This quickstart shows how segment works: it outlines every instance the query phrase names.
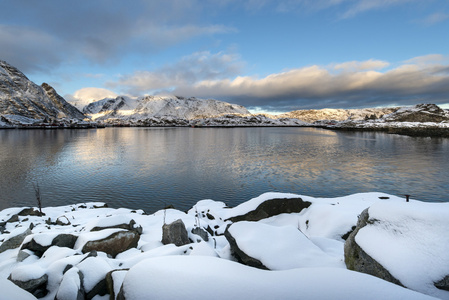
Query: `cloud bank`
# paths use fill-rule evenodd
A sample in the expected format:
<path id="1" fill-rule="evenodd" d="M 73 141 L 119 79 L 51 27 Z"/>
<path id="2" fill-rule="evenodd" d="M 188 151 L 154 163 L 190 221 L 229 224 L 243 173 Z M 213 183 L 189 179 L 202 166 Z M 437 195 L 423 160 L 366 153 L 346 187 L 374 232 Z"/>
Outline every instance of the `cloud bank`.
<path id="1" fill-rule="evenodd" d="M 374 107 L 388 104 L 401 105 L 409 105 L 426 102 L 441 104 L 449 102 L 449 58 L 436 54 L 414 58 L 392 66 L 390 62 L 375 60 L 342 62 L 324 66 L 314 65 L 293 69 L 259 78 L 255 76 L 244 76 L 230 77 L 241 63 L 234 57 L 221 54 L 202 53 L 188 57 L 178 63 L 153 72 L 136 72 L 110 85 L 120 86 L 125 90 L 135 90 L 152 94 L 155 90 L 172 87 L 172 92 L 179 95 L 212 98 L 229 101 L 251 108 L 258 107 L 268 110 L 289 111 L 297 109 L 334 107 L 339 108 Z M 202 64 L 199 62 L 203 56 Z M 191 66 L 197 65 L 196 69 Z M 190 74 L 188 70 L 193 70 Z"/>

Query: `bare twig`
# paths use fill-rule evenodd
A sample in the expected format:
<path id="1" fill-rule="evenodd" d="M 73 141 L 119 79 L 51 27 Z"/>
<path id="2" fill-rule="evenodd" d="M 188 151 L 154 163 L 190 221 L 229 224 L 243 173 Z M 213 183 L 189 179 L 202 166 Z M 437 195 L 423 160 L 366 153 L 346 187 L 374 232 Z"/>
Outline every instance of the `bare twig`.
<path id="1" fill-rule="evenodd" d="M 33 186 L 35 191 L 35 195 L 39 210 L 39 211 L 42 215 L 42 201 L 40 192 L 40 188 L 38 183 L 34 184 L 33 182 Z"/>

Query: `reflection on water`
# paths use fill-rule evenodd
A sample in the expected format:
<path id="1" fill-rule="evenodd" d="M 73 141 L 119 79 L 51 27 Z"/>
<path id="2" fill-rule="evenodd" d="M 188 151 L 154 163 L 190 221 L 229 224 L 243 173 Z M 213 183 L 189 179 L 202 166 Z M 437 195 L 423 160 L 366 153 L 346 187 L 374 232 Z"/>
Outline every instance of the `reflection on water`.
<path id="1" fill-rule="evenodd" d="M 211 199 L 221 201 L 233 206 L 267 191 L 289 192 L 320 197 L 334 197 L 360 192 L 380 191 L 398 195 L 411 194 L 412 198 L 428 201 L 447 201 L 449 176 L 446 171 L 449 167 L 449 139 L 415 138 L 371 132 L 336 132 L 310 128 L 109 128 L 94 130 L 0 130 L 0 209 L 12 206 L 35 205 L 33 183 L 39 183 L 44 205 L 61 205 L 90 201 L 103 201 L 114 207 L 142 208 L 150 213 L 171 203 L 180 209 L 188 209 L 200 199 Z"/>

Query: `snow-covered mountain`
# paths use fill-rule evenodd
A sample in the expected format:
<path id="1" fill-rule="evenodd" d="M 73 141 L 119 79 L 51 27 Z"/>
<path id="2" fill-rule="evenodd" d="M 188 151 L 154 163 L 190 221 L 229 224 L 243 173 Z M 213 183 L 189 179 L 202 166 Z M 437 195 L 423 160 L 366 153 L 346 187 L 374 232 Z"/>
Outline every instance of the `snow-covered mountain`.
<path id="1" fill-rule="evenodd" d="M 37 120 L 55 120 L 64 118 L 80 120 L 84 118 L 84 114 L 63 99 L 51 86 L 45 83 L 40 86 L 31 81 L 21 72 L 16 68 L 3 61 L 0 60 L 0 116 L 3 121 L 8 121 L 16 119 L 19 117 Z"/>
<path id="2" fill-rule="evenodd" d="M 151 118 L 168 118 L 190 120 L 215 117 L 226 114 L 232 114 L 249 115 L 250 113 L 245 107 L 238 105 L 211 99 L 200 99 L 193 97 L 188 98 L 171 95 L 160 95 L 158 96 L 149 96 L 134 98 L 120 96 L 114 99 L 105 99 L 94 102 L 86 106 L 83 110 L 85 114 L 90 116 L 95 120 L 120 119 L 126 121 L 132 121 L 145 120 Z"/>
<path id="3" fill-rule="evenodd" d="M 376 119 L 380 118 L 385 115 L 391 114 L 399 109 L 398 107 L 391 107 L 389 108 L 375 108 L 353 109 L 323 109 L 317 110 L 313 109 L 309 110 L 298 110 L 287 113 L 280 115 L 280 117 L 287 118 L 294 118 L 299 119 L 306 122 L 312 123 L 318 121 L 344 121 L 349 119 L 352 120 L 359 120 Z"/>

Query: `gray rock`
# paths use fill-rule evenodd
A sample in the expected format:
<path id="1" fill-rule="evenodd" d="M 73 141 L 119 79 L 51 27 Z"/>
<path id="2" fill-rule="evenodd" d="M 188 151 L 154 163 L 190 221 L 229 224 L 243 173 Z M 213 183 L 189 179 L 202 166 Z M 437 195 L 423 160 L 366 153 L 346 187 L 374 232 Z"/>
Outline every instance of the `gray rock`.
<path id="1" fill-rule="evenodd" d="M 7 250 L 12 249 L 18 248 L 22 243 L 26 237 L 32 233 L 30 228 L 27 228 L 24 232 L 9 239 L 3 242 L 0 246 L 0 253 L 1 253 Z"/>
<path id="2" fill-rule="evenodd" d="M 132 219 L 129 223 L 124 223 L 111 226 L 103 227 L 97 226 L 91 229 L 91 231 L 98 231 L 106 229 L 110 229 L 114 228 L 121 229 L 125 229 L 131 231 L 135 231 L 139 234 L 142 234 L 142 227 L 140 226 L 136 226 L 136 222 Z"/>
<path id="3" fill-rule="evenodd" d="M 64 276 L 61 282 L 62 285 L 64 280 L 67 280 L 67 276 L 78 276 L 79 284 L 79 289 L 76 285 L 72 284 L 69 285 L 69 288 L 74 289 L 76 289 L 76 298 L 67 299 L 66 295 L 67 291 L 62 292 L 64 293 L 59 293 L 59 289 L 57 293 L 56 292 L 55 300 L 84 300 L 86 299 L 85 294 L 86 296 L 83 283 L 84 275 L 78 270 L 76 270 L 76 274 L 64 273 Z M 69 281 L 74 279 L 72 278 L 68 278 L 69 282 L 71 282 Z M 66 285 L 63 289 L 68 287 Z"/>
<path id="4" fill-rule="evenodd" d="M 46 250 L 52 246 L 65 247 L 69 248 L 73 248 L 76 242 L 77 238 L 78 237 L 70 234 L 60 234 L 55 237 L 52 241 L 50 245 L 43 245 L 39 244 L 33 237 L 27 244 L 22 245 L 21 250 L 23 250 L 27 249 L 33 251 L 37 256 L 41 257 Z"/>
<path id="5" fill-rule="evenodd" d="M 116 272 L 126 272 L 130 269 L 116 269 L 107 273 L 106 278 L 106 282 L 107 294 L 109 294 L 111 299 L 116 299 L 116 297 L 114 289 L 114 284 L 113 273 Z"/>
<path id="6" fill-rule="evenodd" d="M 231 248 L 231 252 L 236 259 L 242 264 L 261 269 L 268 270 L 269 270 L 262 262 L 257 259 L 250 256 L 240 249 L 235 239 L 230 232 L 229 229 L 232 224 L 231 224 L 227 226 L 227 227 L 224 234 L 229 243 Z"/>
<path id="7" fill-rule="evenodd" d="M 448 291 L 449 291 L 449 275 L 446 275 L 443 279 L 439 281 L 434 283 L 435 287 Z"/>
<path id="8" fill-rule="evenodd" d="M 101 251 L 106 253 L 114 257 L 118 254 L 132 248 L 138 247 L 137 246 L 140 236 L 136 231 L 118 231 L 101 240 L 91 241 L 87 242 L 83 247 L 81 252 L 86 253 L 93 251 Z"/>
<path id="9" fill-rule="evenodd" d="M 231 217 L 232 218 L 226 219 L 233 222 L 244 221 L 258 221 L 262 219 L 267 218 L 284 213 L 297 213 L 301 212 L 304 208 L 308 208 L 312 202 L 304 201 L 300 198 L 285 198 L 283 199 L 272 199 L 265 201 L 259 205 L 256 209 L 247 213 L 243 215 Z"/>
<path id="10" fill-rule="evenodd" d="M 194 234 L 200 236 L 203 240 L 207 242 L 209 240 L 208 236 L 208 232 L 202 228 L 200 227 L 195 227 L 190 231 Z"/>
<path id="11" fill-rule="evenodd" d="M 85 299 L 89 300 L 93 299 L 96 295 L 102 296 L 106 295 L 108 292 L 106 278 L 101 280 L 91 289 L 91 290 L 86 293 Z"/>
<path id="12" fill-rule="evenodd" d="M 360 229 L 364 227 L 371 222 L 375 222 L 377 220 L 371 220 L 369 217 L 369 207 L 363 211 L 359 217 L 356 228 L 349 236 L 345 242 L 344 249 L 345 263 L 348 269 L 372 275 L 393 283 L 403 286 L 401 282 L 397 279 L 386 269 L 379 263 L 369 255 L 356 243 L 355 238 Z"/>
<path id="13" fill-rule="evenodd" d="M 47 293 L 47 291 L 46 287 L 48 279 L 48 275 L 44 273 L 44 275 L 40 277 L 35 279 L 31 279 L 27 281 L 23 281 L 17 280 L 12 279 L 10 275 L 8 278 L 9 280 L 21 288 L 29 292 L 38 298 L 44 297 Z"/>
<path id="14" fill-rule="evenodd" d="M 17 256 L 16 260 L 17 262 L 21 262 L 23 261 L 30 256 L 32 255 L 26 251 L 20 250 Z"/>
<path id="15" fill-rule="evenodd" d="M 164 224 L 162 228 L 163 230 L 162 238 L 162 242 L 164 245 L 169 244 L 175 244 L 176 246 L 180 246 L 185 245 L 190 243 L 185 225 L 181 219 L 179 219 L 169 224 Z"/>

